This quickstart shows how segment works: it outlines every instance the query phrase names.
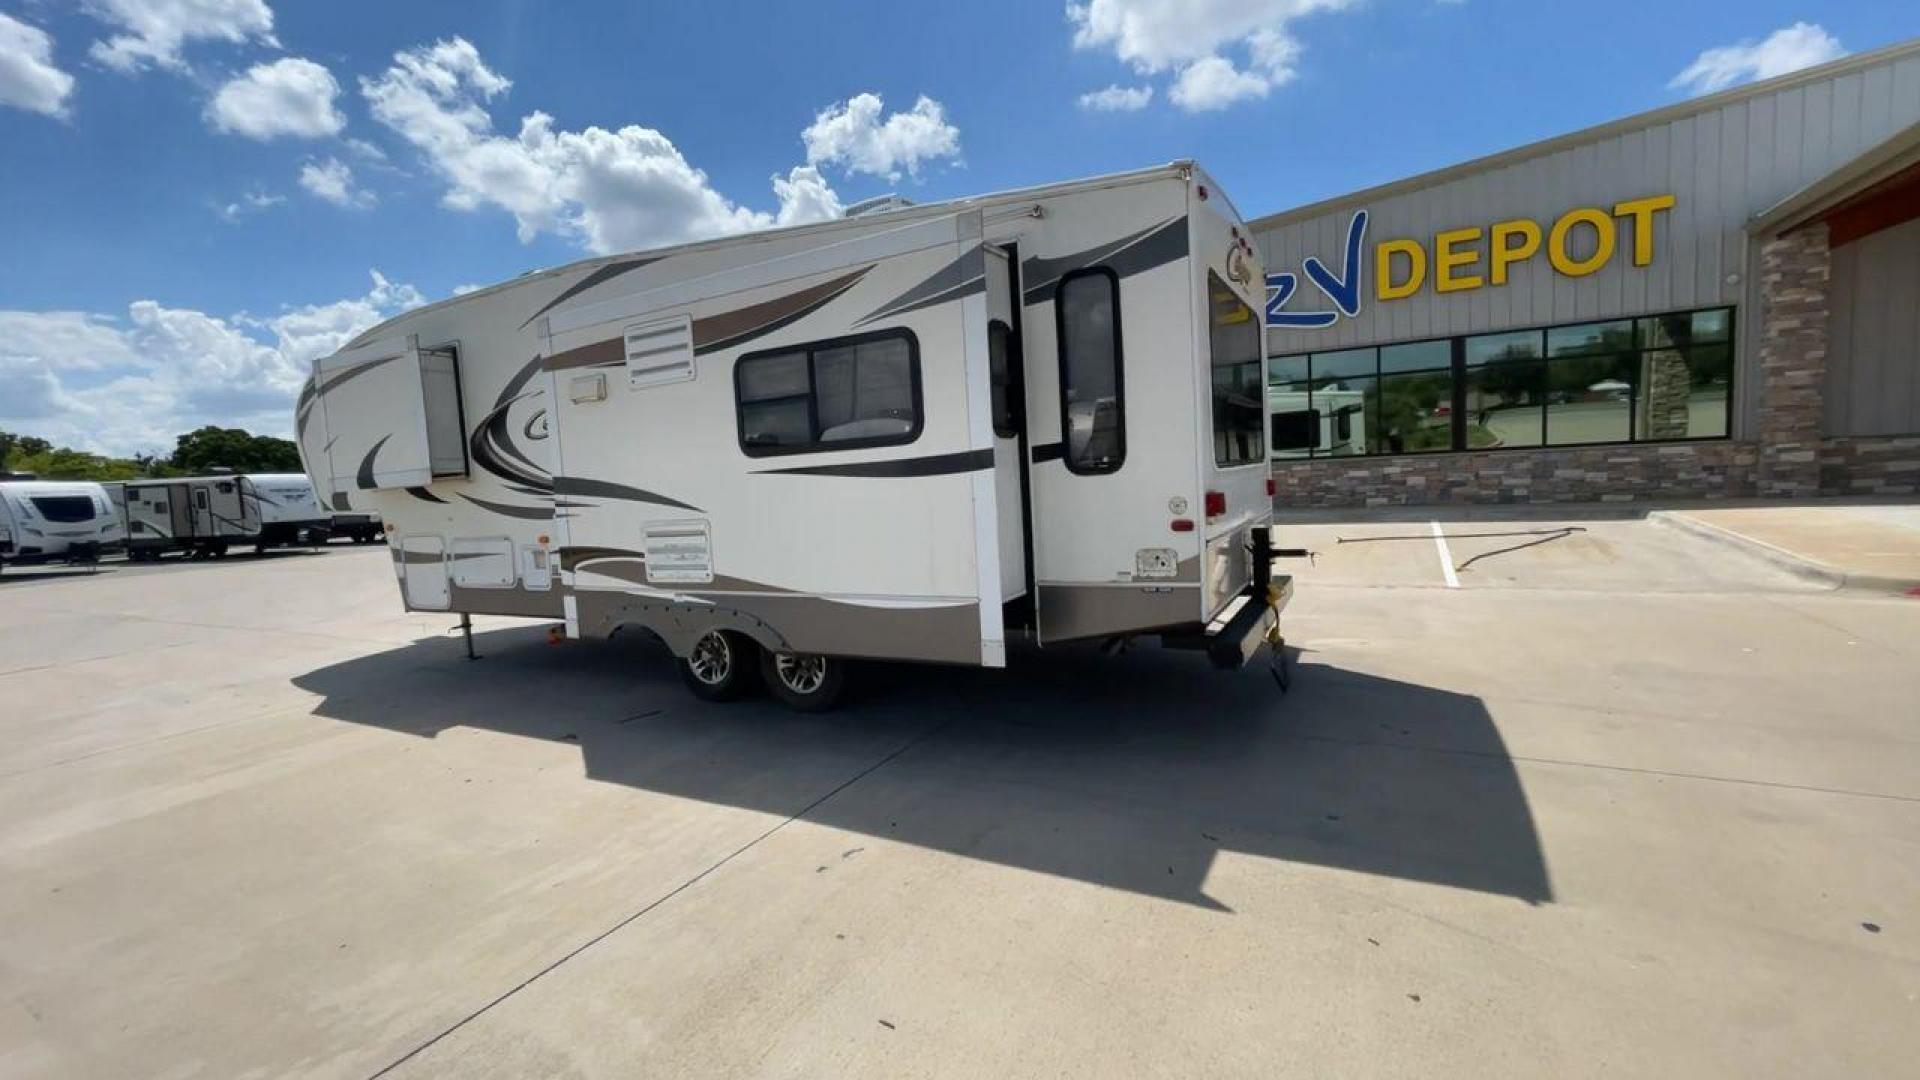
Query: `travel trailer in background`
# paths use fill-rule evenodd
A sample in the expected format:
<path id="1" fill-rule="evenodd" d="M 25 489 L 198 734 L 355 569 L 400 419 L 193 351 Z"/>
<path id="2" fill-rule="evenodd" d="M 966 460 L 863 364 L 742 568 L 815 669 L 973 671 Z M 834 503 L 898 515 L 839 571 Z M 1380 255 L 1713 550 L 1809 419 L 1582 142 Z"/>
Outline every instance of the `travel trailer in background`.
<path id="1" fill-rule="evenodd" d="M 831 703 L 850 657 L 1003 667 L 1010 638 L 1049 644 L 1155 635 L 1236 668 L 1276 633 L 1291 584 L 1271 575 L 1262 265 L 1231 202 L 1199 167 L 1178 162 L 1158 169 L 580 262 L 415 310 L 372 329 L 317 363 L 295 411 L 300 448 L 324 503 L 336 513 L 375 512 L 385 521 L 401 594 L 408 609 L 560 619 L 571 638 L 644 628 L 664 638 L 695 694 L 727 699 L 761 677 L 782 701 L 807 710 Z"/>
<path id="2" fill-rule="evenodd" d="M 329 515 L 316 500 L 310 479 L 301 474 L 217 474 L 208 476 L 127 481 L 124 487 L 129 557 L 137 561 L 153 560 L 170 551 L 181 551 L 197 557 L 223 557 L 231 547 L 251 545 L 258 551 L 307 541 L 323 542 L 330 528 Z"/>
<path id="3" fill-rule="evenodd" d="M 116 552 L 125 544 L 126 532 L 103 486 L 89 481 L 0 481 L 0 559 L 9 564 L 97 561 L 102 555 Z"/>
<path id="4" fill-rule="evenodd" d="M 260 533 L 259 503 L 245 494 L 242 478 L 236 475 L 129 481 L 124 485 L 129 557 L 135 561 L 151 561 L 170 551 L 183 551 L 195 557 L 223 557 L 230 547 L 252 542 Z"/>

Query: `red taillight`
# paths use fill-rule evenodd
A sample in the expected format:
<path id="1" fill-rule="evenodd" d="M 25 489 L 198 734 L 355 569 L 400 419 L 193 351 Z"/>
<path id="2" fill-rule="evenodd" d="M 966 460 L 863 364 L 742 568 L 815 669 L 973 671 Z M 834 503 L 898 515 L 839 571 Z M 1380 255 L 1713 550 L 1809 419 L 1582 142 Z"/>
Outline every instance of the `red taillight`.
<path id="1" fill-rule="evenodd" d="M 1210 519 L 1224 515 L 1227 508 L 1225 492 L 1213 491 L 1206 491 L 1204 505 L 1206 517 Z"/>
<path id="2" fill-rule="evenodd" d="M 1274 478 L 1269 477 L 1266 481 L 1266 493 L 1269 498 L 1273 498 L 1277 493 L 1277 483 Z"/>
<path id="3" fill-rule="evenodd" d="M 1172 531 L 1178 533 L 1186 533 L 1193 532 L 1195 528 L 1195 524 L 1191 519 L 1185 518 L 1172 519 L 1171 526 Z"/>
<path id="4" fill-rule="evenodd" d="M 1196 191 L 1199 201 L 1205 201 L 1209 198 L 1209 193 L 1205 184 L 1197 185 Z"/>

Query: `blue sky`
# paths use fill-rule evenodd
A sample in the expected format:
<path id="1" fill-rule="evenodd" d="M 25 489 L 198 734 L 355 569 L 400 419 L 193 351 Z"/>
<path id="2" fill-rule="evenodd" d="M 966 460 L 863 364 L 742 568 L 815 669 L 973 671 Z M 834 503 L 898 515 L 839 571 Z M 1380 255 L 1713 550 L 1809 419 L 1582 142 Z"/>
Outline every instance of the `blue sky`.
<path id="1" fill-rule="evenodd" d="M 1695 93 L 1920 35 L 1920 4 L 1622 1 L 1605 6 L 1493 0 L 975 0 L 969 3 L 482 3 L 243 0 L 0 0 L 0 427 L 112 452 L 166 448 L 175 432 L 212 421 L 284 433 L 291 396 L 311 361 L 372 321 L 414 304 L 592 254 L 819 216 L 860 198 L 892 190 L 922 201 L 1197 157 L 1251 217 L 1673 102 Z"/>

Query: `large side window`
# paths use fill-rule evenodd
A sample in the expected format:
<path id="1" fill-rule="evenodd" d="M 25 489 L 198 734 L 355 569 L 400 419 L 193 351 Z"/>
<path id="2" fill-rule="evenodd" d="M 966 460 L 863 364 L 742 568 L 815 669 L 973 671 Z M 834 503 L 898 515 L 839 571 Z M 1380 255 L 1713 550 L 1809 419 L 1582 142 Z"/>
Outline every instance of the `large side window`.
<path id="1" fill-rule="evenodd" d="M 1069 470 L 1082 474 L 1112 473 L 1120 468 L 1126 455 L 1118 277 L 1108 268 L 1093 268 L 1073 272 L 1061 279 L 1056 296 L 1061 375 L 1063 456 Z"/>
<path id="2" fill-rule="evenodd" d="M 1264 462 L 1263 422 L 1263 331 L 1253 312 L 1216 273 L 1208 271 L 1212 402 L 1212 428 L 1217 466 L 1228 467 Z"/>
<path id="3" fill-rule="evenodd" d="M 917 342 L 910 331 L 899 329 L 796 346 L 741 357 L 734 368 L 740 444 L 747 456 L 760 456 L 849 449 L 914 442 L 923 426 Z"/>

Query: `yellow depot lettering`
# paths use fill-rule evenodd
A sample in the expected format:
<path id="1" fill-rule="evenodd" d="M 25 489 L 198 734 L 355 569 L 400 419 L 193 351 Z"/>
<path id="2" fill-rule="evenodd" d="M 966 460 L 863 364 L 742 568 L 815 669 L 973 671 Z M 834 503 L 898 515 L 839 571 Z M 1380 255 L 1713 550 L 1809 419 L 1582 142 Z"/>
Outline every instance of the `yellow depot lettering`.
<path id="1" fill-rule="evenodd" d="M 1416 294 L 1424 283 L 1426 272 L 1426 257 L 1424 248 L 1417 242 L 1410 240 L 1388 240 L 1376 245 L 1376 290 L 1378 300 L 1384 301 L 1401 299 Z M 1404 281 L 1398 284 L 1393 281 L 1394 255 L 1401 254 L 1407 257 L 1408 272 Z"/>
<path id="2" fill-rule="evenodd" d="M 1441 232 L 1435 235 L 1435 287 L 1437 292 L 1465 291 L 1479 288 L 1485 283 L 1479 275 L 1455 275 L 1455 269 L 1476 264 L 1480 258 L 1478 249 L 1456 250 L 1457 245 L 1476 244 L 1483 234 L 1480 228 L 1468 228 Z"/>
<path id="3" fill-rule="evenodd" d="M 1556 221 L 1551 230 L 1548 255 L 1553 267 L 1561 274 L 1571 277 L 1587 276 L 1596 272 L 1609 262 L 1615 250 L 1616 232 L 1613 218 L 1602 210 L 1595 208 L 1578 208 L 1567 212 Z M 1584 260 L 1577 260 L 1569 252 L 1567 242 L 1572 229 L 1582 223 L 1592 227 L 1597 235 L 1594 253 Z"/>
<path id="4" fill-rule="evenodd" d="M 1542 232 L 1538 224 L 1530 220 L 1518 219 L 1494 224 L 1491 231 L 1490 280 L 1495 286 L 1507 284 L 1510 264 L 1524 261 L 1537 254 L 1541 246 Z M 1517 245 L 1509 242 L 1515 238 L 1520 241 Z"/>
<path id="5" fill-rule="evenodd" d="M 1669 210 L 1675 207 L 1676 199 L 1672 194 L 1619 202 L 1613 209 L 1613 216 L 1632 219 L 1633 239 L 1633 265 L 1641 268 L 1651 264 L 1654 254 L 1655 226 L 1654 215 L 1661 210 Z"/>

